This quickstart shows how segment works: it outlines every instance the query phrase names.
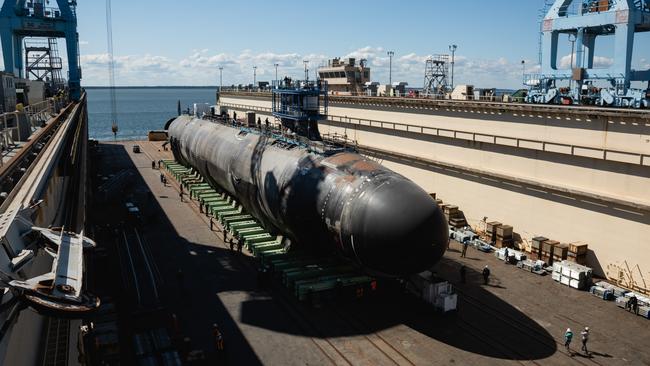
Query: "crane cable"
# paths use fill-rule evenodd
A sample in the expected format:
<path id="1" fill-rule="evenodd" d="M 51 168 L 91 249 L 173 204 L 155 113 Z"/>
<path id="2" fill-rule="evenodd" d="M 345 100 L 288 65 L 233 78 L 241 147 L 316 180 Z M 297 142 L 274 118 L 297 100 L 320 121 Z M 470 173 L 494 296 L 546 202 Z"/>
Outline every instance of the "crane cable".
<path id="1" fill-rule="evenodd" d="M 117 106 L 115 86 L 115 78 L 114 61 L 113 48 L 112 27 L 112 23 L 111 0 L 106 0 L 106 16 L 107 38 L 108 57 L 109 87 L 111 110 L 111 115 L 112 125 L 111 129 L 114 135 L 114 139 L 116 139 L 118 130 L 117 115 Z"/>

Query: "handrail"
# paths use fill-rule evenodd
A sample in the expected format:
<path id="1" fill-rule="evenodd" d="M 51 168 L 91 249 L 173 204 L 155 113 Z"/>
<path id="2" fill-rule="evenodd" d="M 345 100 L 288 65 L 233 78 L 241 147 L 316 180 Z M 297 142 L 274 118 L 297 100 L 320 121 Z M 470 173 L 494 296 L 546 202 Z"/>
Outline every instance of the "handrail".
<path id="1" fill-rule="evenodd" d="M 598 118 L 602 117 L 621 118 L 635 118 L 650 120 L 650 110 L 617 108 L 608 107 L 542 104 L 521 103 L 522 98 L 514 98 L 509 101 L 503 101 L 484 98 L 480 100 L 475 100 L 471 97 L 466 99 L 460 99 L 416 97 L 396 97 L 360 95 L 356 96 L 348 95 L 329 95 L 329 105 L 337 103 L 357 103 L 373 105 L 388 105 L 406 108 L 421 108 L 430 109 L 445 108 L 451 110 L 465 110 L 470 109 L 483 110 L 498 113 L 518 113 L 542 115 L 581 116 L 585 118 Z M 230 93 L 235 97 L 270 97 L 271 93 L 263 92 L 239 91 Z M 228 97 L 228 94 L 224 94 L 220 97 Z"/>
<path id="2" fill-rule="evenodd" d="M 328 115 L 327 121 L 331 122 L 378 128 L 448 138 L 458 139 L 481 143 L 486 143 L 538 150 L 547 152 L 564 153 L 560 151 L 568 151 L 568 155 L 598 158 L 605 160 L 644 165 L 650 165 L 650 154 L 578 145 L 501 135 L 497 135 L 468 131 L 407 124 L 396 122 L 382 121 L 367 119 L 362 119 L 343 116 Z M 232 103 L 221 103 L 222 106 L 240 109 L 271 113 L 271 108 Z M 625 159 L 616 155 L 620 155 L 630 158 Z"/>

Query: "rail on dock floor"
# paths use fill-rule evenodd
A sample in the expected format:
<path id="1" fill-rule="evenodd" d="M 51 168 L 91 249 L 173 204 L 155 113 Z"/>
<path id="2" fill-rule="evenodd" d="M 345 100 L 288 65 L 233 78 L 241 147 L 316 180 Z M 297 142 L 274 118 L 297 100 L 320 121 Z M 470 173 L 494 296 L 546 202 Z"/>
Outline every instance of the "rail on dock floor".
<path id="1" fill-rule="evenodd" d="M 291 250 L 286 246 L 282 236 L 274 234 L 248 212 L 235 198 L 219 187 L 215 187 L 208 182 L 194 169 L 183 165 L 173 160 L 163 160 L 163 166 L 178 183 L 184 193 L 197 202 L 201 212 L 219 224 L 223 228 L 225 244 L 228 235 L 230 235 L 231 250 L 234 246 L 233 239 L 237 241 L 237 248 L 245 248 L 260 262 L 260 275 L 268 277 L 275 277 L 300 301 L 316 302 L 323 297 L 350 296 L 360 298 L 376 290 L 376 279 L 363 273 L 360 268 L 335 256 L 320 256 L 301 250 Z"/>

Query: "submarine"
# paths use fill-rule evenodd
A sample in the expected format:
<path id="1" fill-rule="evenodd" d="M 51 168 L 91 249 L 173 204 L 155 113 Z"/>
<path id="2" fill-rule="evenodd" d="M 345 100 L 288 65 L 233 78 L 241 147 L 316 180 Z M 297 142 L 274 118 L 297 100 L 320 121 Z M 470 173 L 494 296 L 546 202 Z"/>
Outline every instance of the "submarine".
<path id="1" fill-rule="evenodd" d="M 306 129 L 294 128 L 298 124 L 282 124 L 313 139 L 313 144 L 304 144 L 300 140 L 260 129 L 235 125 L 225 119 L 200 118 L 188 115 L 181 115 L 167 123 L 169 143 L 177 161 L 198 171 L 208 182 L 225 190 L 237 199 L 247 211 L 267 227 L 291 240 L 291 245 L 303 246 L 317 250 L 333 251 L 357 264 L 369 274 L 386 277 L 399 277 L 419 273 L 432 267 L 443 256 L 449 241 L 447 221 L 442 211 L 428 193 L 407 178 L 353 151 L 342 149 L 320 149 L 313 146 L 322 146 L 316 124 L 308 124 Z"/>

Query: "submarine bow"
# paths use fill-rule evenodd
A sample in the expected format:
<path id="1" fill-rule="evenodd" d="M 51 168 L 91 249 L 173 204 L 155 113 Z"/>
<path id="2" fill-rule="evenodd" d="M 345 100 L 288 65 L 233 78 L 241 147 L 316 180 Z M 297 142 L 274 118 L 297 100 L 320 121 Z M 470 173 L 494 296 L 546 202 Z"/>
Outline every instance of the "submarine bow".
<path id="1" fill-rule="evenodd" d="M 357 263 L 370 273 L 385 276 L 402 276 L 417 273 L 430 268 L 441 258 L 448 244 L 448 226 L 442 211 L 427 193 L 410 180 L 356 153 L 341 152 L 330 155 L 316 153 L 289 140 L 190 116 L 180 116 L 169 125 L 169 137 L 172 150 L 177 161 L 194 168 L 208 181 L 232 194 L 251 214 L 267 226 L 289 238 L 298 245 L 309 246 L 316 250 L 335 250 L 343 256 Z"/>

